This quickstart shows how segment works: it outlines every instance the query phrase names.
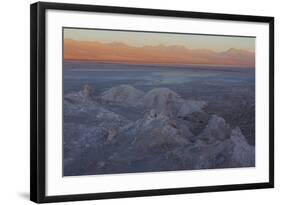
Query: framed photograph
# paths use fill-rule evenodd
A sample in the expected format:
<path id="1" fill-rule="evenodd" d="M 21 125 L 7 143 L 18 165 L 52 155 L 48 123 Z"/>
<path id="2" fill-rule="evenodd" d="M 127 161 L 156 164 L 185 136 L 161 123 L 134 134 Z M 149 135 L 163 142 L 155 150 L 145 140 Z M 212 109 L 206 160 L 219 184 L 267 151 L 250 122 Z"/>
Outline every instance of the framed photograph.
<path id="1" fill-rule="evenodd" d="M 38 203 L 176 194 L 266 188 L 274 188 L 274 18 L 271 17 L 133 8 L 39 2 L 31 5 L 31 167 L 30 196 L 31 200 Z"/>

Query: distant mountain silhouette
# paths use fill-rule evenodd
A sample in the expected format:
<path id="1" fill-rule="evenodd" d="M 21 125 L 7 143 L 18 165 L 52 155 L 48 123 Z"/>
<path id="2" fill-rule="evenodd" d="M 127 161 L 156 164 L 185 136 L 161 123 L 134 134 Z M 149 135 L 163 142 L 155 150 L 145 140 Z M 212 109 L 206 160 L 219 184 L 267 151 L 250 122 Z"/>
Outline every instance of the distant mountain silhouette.
<path id="1" fill-rule="evenodd" d="M 167 45 L 145 46 L 139 47 L 127 45 L 119 42 L 105 43 L 94 41 L 79 41 L 68 39 L 64 39 L 64 60 L 83 60 L 109 62 L 131 63 L 140 64 L 170 64 L 183 65 L 187 64 L 208 65 L 221 65 L 245 67 L 255 67 L 255 53 L 246 50 L 231 48 L 222 52 L 216 52 L 212 50 L 204 49 L 192 49 L 179 45 L 165 46 Z"/>

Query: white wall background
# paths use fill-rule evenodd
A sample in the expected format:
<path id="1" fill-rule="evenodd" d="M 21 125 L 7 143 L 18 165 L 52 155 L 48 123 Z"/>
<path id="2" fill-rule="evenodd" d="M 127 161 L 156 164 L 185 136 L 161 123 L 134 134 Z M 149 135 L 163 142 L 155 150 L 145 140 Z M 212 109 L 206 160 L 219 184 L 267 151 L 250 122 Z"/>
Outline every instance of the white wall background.
<path id="1" fill-rule="evenodd" d="M 0 13 L 0 57 L 0 124 L 0 161 L 1 165 L 0 178 L 0 204 L 31 204 L 29 197 L 29 4 L 35 2 L 28 0 L 11 0 L 1 2 Z M 281 93 L 278 91 L 281 86 L 281 81 L 277 80 L 281 78 L 281 73 L 279 68 L 281 64 L 279 56 L 281 49 L 280 41 L 281 31 L 281 16 L 279 0 L 209 0 L 166 0 L 120 0 L 116 1 L 112 0 L 86 0 L 82 1 L 74 0 L 59 0 L 63 2 L 107 5 L 167 9 L 194 11 L 228 13 L 255 15 L 267 15 L 275 17 L 275 77 L 276 81 L 275 86 L 275 127 L 275 137 L 276 189 L 210 193 L 168 196 L 135 198 L 93 201 L 73 202 L 66 204 L 82 204 L 119 205 L 133 204 L 137 205 L 150 204 L 222 204 L 232 205 L 243 204 L 278 204 L 281 198 L 281 179 L 278 174 L 281 173 L 281 165 L 280 160 L 281 150 L 280 145 L 281 127 L 279 124 L 281 120 Z"/>

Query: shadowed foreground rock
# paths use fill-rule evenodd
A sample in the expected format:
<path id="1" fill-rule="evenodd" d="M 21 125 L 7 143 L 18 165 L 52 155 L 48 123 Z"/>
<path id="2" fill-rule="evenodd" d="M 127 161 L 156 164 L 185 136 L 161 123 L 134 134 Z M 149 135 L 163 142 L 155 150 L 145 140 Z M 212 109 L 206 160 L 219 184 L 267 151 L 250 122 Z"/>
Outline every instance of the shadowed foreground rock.
<path id="1" fill-rule="evenodd" d="M 208 106 L 207 102 L 185 99 L 181 98 L 177 93 L 167 88 L 154 88 L 146 93 L 129 85 L 123 85 L 111 88 L 96 97 L 92 86 L 86 85 L 82 90 L 76 93 L 71 93 L 64 96 L 64 176 L 76 175 L 108 174 L 117 173 L 159 171 L 204 169 L 219 168 L 248 167 L 255 166 L 255 149 L 247 141 L 238 127 L 233 128 L 220 116 L 213 114 L 209 114 L 207 110 Z M 129 114 L 121 110 L 131 110 L 138 110 Z M 116 108 L 112 110 L 113 104 Z M 135 117 L 130 116 L 135 114 Z"/>

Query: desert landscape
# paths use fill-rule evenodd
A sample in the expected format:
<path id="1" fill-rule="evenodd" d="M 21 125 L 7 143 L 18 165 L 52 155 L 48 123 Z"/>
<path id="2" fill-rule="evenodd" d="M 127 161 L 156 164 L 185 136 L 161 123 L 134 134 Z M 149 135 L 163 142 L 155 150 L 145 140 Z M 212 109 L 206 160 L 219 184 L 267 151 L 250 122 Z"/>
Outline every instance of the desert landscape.
<path id="1" fill-rule="evenodd" d="M 84 30 L 78 31 L 69 29 L 65 31 L 64 47 L 63 76 L 63 176 L 70 176 L 148 172 L 255 167 L 255 62 L 254 39 L 230 37 L 212 36 L 184 35 L 179 36 L 144 33 Z M 112 38 L 112 42 L 104 42 Z M 175 43 L 170 45 L 164 41 Z M 189 43 L 183 42 L 183 38 Z M 128 39 L 133 39 L 131 43 Z"/>
<path id="2" fill-rule="evenodd" d="M 146 66 L 137 66 L 133 71 L 125 65 L 67 62 L 65 66 L 64 125 L 64 176 L 79 175 L 106 174 L 134 172 L 204 169 L 213 168 L 248 167 L 255 165 L 255 122 L 255 107 L 253 70 L 246 69 L 218 70 L 198 68 L 177 68 L 163 67 L 150 69 Z M 67 68 L 79 66 L 79 69 Z M 99 70 L 102 65 L 103 71 Z"/>

